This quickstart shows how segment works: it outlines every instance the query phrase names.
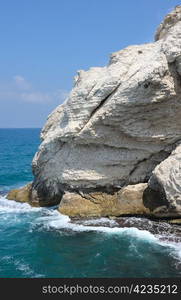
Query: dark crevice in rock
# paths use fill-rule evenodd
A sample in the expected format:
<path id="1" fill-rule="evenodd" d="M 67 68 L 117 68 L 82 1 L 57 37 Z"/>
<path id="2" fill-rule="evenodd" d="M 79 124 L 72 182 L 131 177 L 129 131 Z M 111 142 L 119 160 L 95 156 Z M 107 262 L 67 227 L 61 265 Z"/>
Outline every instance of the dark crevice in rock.
<path id="1" fill-rule="evenodd" d="M 99 104 L 91 113 L 89 119 L 85 124 L 81 130 L 79 131 L 79 135 L 81 131 L 82 132 L 88 123 L 91 119 L 98 111 L 98 109 L 99 111 L 101 107 L 102 108 L 106 101 L 115 94 L 121 85 L 122 84 L 122 80 L 106 97 L 101 100 Z M 127 80 L 129 80 L 134 76 L 141 70 L 139 69 L 137 70 L 132 74 L 130 76 Z M 130 69 L 128 69 L 127 74 L 129 70 Z"/>
<path id="2" fill-rule="evenodd" d="M 78 194 L 83 198 L 86 200 L 93 202 L 95 204 L 99 204 L 99 201 L 94 197 L 90 194 L 85 194 L 81 191 L 77 191 L 77 195 Z"/>
<path id="3" fill-rule="evenodd" d="M 37 178 L 37 180 L 33 182 L 32 186 L 31 199 L 32 197 L 31 201 L 37 202 L 40 206 L 53 206 L 59 204 L 64 193 L 64 190 L 62 185 L 61 184 L 57 184 L 56 189 L 57 187 L 57 192 L 55 192 L 54 184 L 47 186 L 45 181 L 39 180 Z"/>
<path id="4" fill-rule="evenodd" d="M 168 63 L 168 68 L 171 75 L 173 79 L 174 83 L 175 92 L 177 95 L 181 95 L 181 77 L 179 73 L 178 74 L 177 65 L 177 61 L 175 60 L 174 62 L 170 63 Z"/>
<path id="5" fill-rule="evenodd" d="M 170 154 L 170 152 L 167 152 L 163 150 L 162 150 L 157 153 L 152 154 L 147 158 L 141 159 L 143 160 L 138 161 L 130 173 L 127 179 L 126 184 L 126 185 L 131 184 L 135 184 L 135 182 L 132 182 L 131 177 L 138 169 L 142 163 L 146 162 L 146 163 L 151 161 L 153 162 L 153 166 L 151 170 L 148 170 L 148 172 L 145 177 L 143 181 L 144 183 L 148 181 L 154 168 L 162 161 L 166 159 Z M 156 159 L 156 155 L 157 156 L 163 154 L 162 159 Z"/>
<path id="6" fill-rule="evenodd" d="M 169 203 L 167 199 L 166 198 L 165 191 L 161 188 L 161 184 L 160 186 L 158 182 L 157 184 L 157 189 L 154 190 L 149 187 L 147 187 L 143 193 L 143 203 L 145 207 L 150 209 L 150 211 L 153 211 L 157 208 L 163 206 L 169 207 Z"/>
<path id="7" fill-rule="evenodd" d="M 66 186 L 65 191 L 77 193 L 83 197 L 85 197 L 85 194 L 89 194 L 93 193 L 98 192 L 104 193 L 112 195 L 116 192 L 120 190 L 125 185 L 125 181 L 123 181 L 119 187 L 117 186 L 112 185 L 102 186 L 96 186 L 93 188 L 85 188 L 84 186 L 76 188 L 77 187 L 74 187 Z"/>
<path id="8" fill-rule="evenodd" d="M 117 90 L 120 86 L 122 82 L 118 84 L 115 89 L 112 89 L 114 90 L 103 99 L 101 101 L 97 107 L 92 111 L 90 115 L 90 119 L 94 116 L 99 109 L 103 106 L 107 99 L 113 95 Z"/>
<path id="9" fill-rule="evenodd" d="M 156 153 L 151 154 L 148 158 L 145 158 L 137 162 L 136 164 L 130 173 L 127 179 L 125 184 L 127 185 L 130 184 L 135 184 L 135 182 L 132 182 L 130 179 L 131 177 L 134 173 L 139 168 L 142 163 L 152 161 L 153 165 L 152 169 L 150 170 L 148 170 L 148 174 L 145 177 L 143 181 L 144 183 L 148 181 L 152 174 L 152 172 L 156 166 L 160 164 L 163 161 L 168 158 L 171 153 L 177 146 L 180 141 L 180 138 L 174 142 L 174 144 L 168 145 L 162 150 Z"/>
<path id="10" fill-rule="evenodd" d="M 79 135 L 81 131 L 83 131 L 86 126 L 90 120 L 97 112 L 105 103 L 108 99 L 110 97 L 115 93 L 120 86 L 122 82 L 120 83 L 114 88 L 112 92 L 107 95 L 106 97 L 101 100 L 99 104 L 91 113 L 89 119 L 85 124 L 81 130 L 80 129 Z"/>

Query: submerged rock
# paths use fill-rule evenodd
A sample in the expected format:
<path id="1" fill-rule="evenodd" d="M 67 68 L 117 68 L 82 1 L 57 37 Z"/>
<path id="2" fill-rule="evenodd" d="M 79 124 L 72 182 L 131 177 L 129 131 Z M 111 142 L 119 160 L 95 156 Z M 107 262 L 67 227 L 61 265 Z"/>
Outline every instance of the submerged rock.
<path id="1" fill-rule="evenodd" d="M 91 216 L 129 214 L 155 214 L 160 216 L 165 215 L 165 207 L 167 207 L 167 216 L 172 213 L 171 207 L 177 203 L 175 215 L 180 214 L 180 200 L 175 198 L 176 194 L 169 189 L 165 190 L 165 184 L 157 180 L 164 190 L 164 197 L 158 193 L 161 189 L 152 187 L 153 177 L 158 178 L 156 166 L 167 159 L 181 139 L 181 6 L 177 6 L 174 11 L 165 18 L 156 33 L 156 42 L 147 44 L 130 46 L 123 50 L 113 53 L 107 66 L 94 68 L 87 71 L 79 71 L 76 77 L 74 86 L 65 103 L 57 107 L 49 117 L 41 133 L 42 143 L 33 160 L 33 172 L 35 177 L 32 187 L 30 201 L 43 205 L 54 205 L 61 201 L 59 210 L 67 215 Z M 133 185 L 146 183 L 150 179 L 149 186 L 144 194 L 144 202 L 142 197 L 143 188 L 133 189 Z M 170 188 L 175 182 L 174 176 L 177 176 L 176 184 L 181 185 L 180 177 L 173 172 L 169 180 Z M 162 168 L 163 172 L 167 172 L 167 168 Z M 171 191 L 174 200 L 170 196 Z M 176 163 L 180 164 L 179 158 Z"/>

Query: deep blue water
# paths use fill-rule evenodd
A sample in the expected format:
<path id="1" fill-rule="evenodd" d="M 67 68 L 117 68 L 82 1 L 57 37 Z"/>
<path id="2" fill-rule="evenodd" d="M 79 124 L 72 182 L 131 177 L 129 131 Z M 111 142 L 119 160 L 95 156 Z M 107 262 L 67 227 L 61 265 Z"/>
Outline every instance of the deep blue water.
<path id="1" fill-rule="evenodd" d="M 48 209 L 44 208 L 31 208 L 29 205 L 17 203 L 13 201 L 8 201 L 3 193 L 5 193 L 13 187 L 20 186 L 32 180 L 31 167 L 31 162 L 39 144 L 40 129 L 0 129 L 0 246 L 0 277 L 105 277 L 181 277 L 181 244 L 179 239 L 177 240 L 177 230 L 172 233 L 168 233 L 168 228 L 170 231 L 170 225 L 163 225 L 164 230 L 155 233 L 147 231 L 152 227 L 152 222 L 144 219 L 137 219 L 133 218 L 129 219 L 129 227 L 120 228 L 114 220 L 101 219 L 78 222 L 73 222 L 67 217 L 59 214 L 55 208 Z M 139 224 L 140 229 L 135 228 L 134 224 Z"/>
<path id="2" fill-rule="evenodd" d="M 40 142 L 39 136 L 40 134 L 40 129 L 0 129 L 0 191 L 2 190 L 9 189 L 10 186 L 15 186 L 23 184 L 32 180 L 31 165 L 32 158 L 37 149 Z"/>

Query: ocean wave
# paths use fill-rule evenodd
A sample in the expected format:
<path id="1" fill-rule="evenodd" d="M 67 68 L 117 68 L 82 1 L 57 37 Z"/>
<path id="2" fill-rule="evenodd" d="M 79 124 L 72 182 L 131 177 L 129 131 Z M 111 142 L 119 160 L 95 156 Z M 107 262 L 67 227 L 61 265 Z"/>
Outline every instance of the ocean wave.
<path id="1" fill-rule="evenodd" d="M 110 220 L 107 218 L 101 218 L 97 219 L 73 221 L 67 216 L 61 214 L 55 210 L 50 212 L 47 211 L 48 214 L 42 217 L 38 218 L 33 226 L 32 230 L 55 230 L 61 233 L 61 235 L 65 231 L 76 233 L 87 232 L 95 232 L 103 234 L 114 234 L 124 236 L 132 239 L 133 241 L 140 240 L 151 243 L 154 243 L 163 247 L 169 250 L 171 255 L 178 261 L 178 265 L 180 266 L 181 258 L 181 242 L 178 242 L 177 236 L 173 234 L 168 234 L 168 228 L 173 227 L 168 224 L 161 224 L 161 232 L 165 227 L 165 233 L 155 234 L 149 231 L 149 226 L 147 230 L 145 229 L 139 229 L 134 226 L 136 220 L 142 228 L 144 223 L 149 224 L 150 228 L 153 227 L 154 222 L 146 219 L 140 218 L 127 218 L 128 222 L 132 223 L 132 227 L 118 227 L 115 220 Z M 131 247 L 135 248 L 136 243 L 131 243 Z"/>
<path id="2" fill-rule="evenodd" d="M 64 229 L 69 230 L 75 232 L 89 232 L 93 231 L 107 234 L 123 234 L 123 233 L 134 237 L 140 239 L 150 240 L 153 241 L 157 240 L 157 239 L 153 234 L 146 230 L 140 230 L 134 227 L 127 227 L 121 228 L 115 225 L 117 224 L 114 220 L 110 220 L 106 218 L 102 218 L 93 220 L 84 220 L 77 222 L 71 221 L 71 220 L 68 216 L 60 214 L 58 211 L 52 211 L 51 214 L 46 216 L 42 217 L 36 219 L 36 225 L 38 225 L 42 226 L 42 230 L 46 229 L 49 230 L 55 229 L 56 230 L 62 230 Z M 112 226 L 112 227 L 108 226 L 108 224 Z"/>
<path id="3" fill-rule="evenodd" d="M 168 249 L 173 257 L 181 262 L 181 238 L 177 236 L 174 232 L 169 233 L 170 228 L 173 228 L 173 226 L 166 223 L 160 222 L 156 233 L 154 228 L 156 223 L 148 219 L 131 217 L 127 218 L 119 218 L 124 221 L 124 226 L 123 226 L 113 219 L 105 218 L 100 218 L 85 220 L 71 220 L 68 216 L 60 214 L 56 209 L 46 208 L 32 208 L 29 204 L 25 203 L 20 203 L 10 200 L 12 201 L 7 200 L 6 197 L 0 197 L 0 213 L 25 213 L 37 212 L 34 217 L 31 223 L 30 222 L 29 232 L 38 231 L 45 231 L 45 230 L 58 232 L 61 234 L 66 234 L 86 232 L 95 232 L 106 235 L 108 234 L 121 235 L 133 239 L 133 241 L 139 240 L 146 241 L 146 242 L 159 244 L 159 245 Z M 134 247 L 134 242 L 131 246 Z M 3 217 L 7 214 L 1 216 Z"/>
<path id="4" fill-rule="evenodd" d="M 42 210 L 42 208 L 31 207 L 28 203 L 19 203 L 13 200 L 7 200 L 6 196 L 1 196 L 0 199 L 0 213 L 19 213 L 30 212 L 34 212 Z"/>

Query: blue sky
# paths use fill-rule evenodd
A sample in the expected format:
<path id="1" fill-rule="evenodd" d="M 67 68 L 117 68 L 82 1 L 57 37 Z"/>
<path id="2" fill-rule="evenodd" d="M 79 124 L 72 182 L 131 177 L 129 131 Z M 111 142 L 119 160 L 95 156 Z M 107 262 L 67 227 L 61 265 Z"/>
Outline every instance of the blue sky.
<path id="1" fill-rule="evenodd" d="M 143 0 L 48 0 L 0 0 L 0 116 L 0 127 L 42 127 L 48 115 L 58 104 L 62 103 L 71 88 L 76 71 L 81 69 L 85 70 L 93 66 L 103 66 L 108 62 L 110 53 L 117 51 L 131 44 L 138 44 L 153 41 L 155 30 L 166 14 L 175 6 L 181 4 L 179 0 L 153 0 L 149 1 Z"/>

